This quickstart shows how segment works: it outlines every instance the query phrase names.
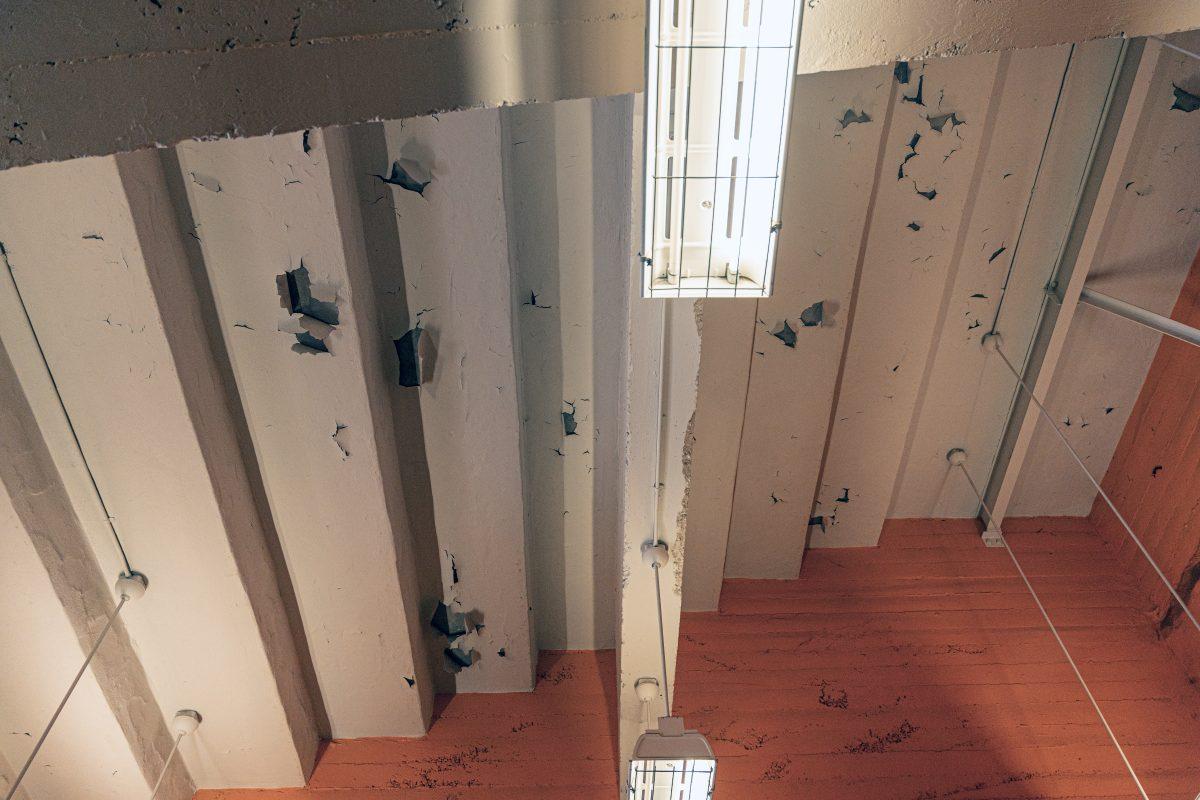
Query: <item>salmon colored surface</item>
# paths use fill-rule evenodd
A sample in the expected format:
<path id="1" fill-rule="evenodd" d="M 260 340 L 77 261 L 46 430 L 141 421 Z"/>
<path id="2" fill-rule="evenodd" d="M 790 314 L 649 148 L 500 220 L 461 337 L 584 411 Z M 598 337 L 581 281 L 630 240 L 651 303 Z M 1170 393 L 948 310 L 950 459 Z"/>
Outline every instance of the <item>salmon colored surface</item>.
<path id="1" fill-rule="evenodd" d="M 1200 604 L 1192 591 L 1200 574 L 1200 348 L 1169 338 L 1163 337 L 1102 485 L 1182 597 L 1189 599 L 1192 612 L 1200 619 Z M 1130 570 L 1143 591 L 1143 605 L 1149 604 L 1166 638 L 1191 667 L 1194 675 L 1200 675 L 1200 638 L 1102 499 L 1097 498 L 1090 517 Z M 1183 286 L 1171 317 L 1200 328 L 1200 259 L 1198 255 Z M 1114 319 L 1114 327 L 1134 324 Z"/>
<path id="2" fill-rule="evenodd" d="M 817 549 L 807 554 L 800 579 L 793 581 L 726 581 L 719 613 L 683 615 L 676 709 L 709 737 L 720 759 L 715 800 L 998 800 L 1005 798 L 1137 798 L 1136 791 L 1114 748 L 1004 551 L 984 548 L 970 521 L 889 521 L 877 549 Z M 426 738 L 337 740 L 327 745 L 307 789 L 201 791 L 203 800 L 554 800 L 618 798 L 614 752 L 616 703 L 613 653 L 543 653 L 533 694 L 461 695 L 448 700 Z M 1085 518 L 1010 522 L 1009 537 L 1154 800 L 1193 800 L 1200 789 L 1200 694 L 1155 631 L 1123 562 L 1108 550 Z"/>
<path id="3" fill-rule="evenodd" d="M 539 659 L 536 688 L 533 693 L 469 694 L 439 697 L 437 716 L 428 734 L 420 739 L 382 738 L 335 740 L 325 747 L 307 788 L 283 790 L 214 790 L 197 792 L 196 800 L 491 800 L 535 798 L 550 800 L 612 800 L 616 795 L 616 681 L 614 651 L 580 652 L 546 652 Z"/>
<path id="4" fill-rule="evenodd" d="M 726 581 L 719 612 L 684 615 L 676 702 L 689 724 L 708 734 L 719 757 L 716 800 L 972 800 L 1008 798 L 1136 798 L 1136 788 L 1003 549 L 986 549 L 966 521 L 889 520 L 877 549 L 816 549 L 808 552 L 798 581 Z M 1062 633 L 1154 800 L 1193 800 L 1200 789 L 1200 696 L 1168 649 L 1157 639 L 1119 560 L 1106 551 L 1086 520 L 1055 519 L 1010 524 L 1008 538 Z"/>

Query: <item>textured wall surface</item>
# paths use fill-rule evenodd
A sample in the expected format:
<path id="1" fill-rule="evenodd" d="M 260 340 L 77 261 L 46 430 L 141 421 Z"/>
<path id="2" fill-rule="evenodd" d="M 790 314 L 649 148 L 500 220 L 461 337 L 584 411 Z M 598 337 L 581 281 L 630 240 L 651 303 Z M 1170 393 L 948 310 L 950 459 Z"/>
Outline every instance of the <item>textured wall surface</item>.
<path id="1" fill-rule="evenodd" d="M 710 737 L 719 759 L 717 797 L 910 800 L 942 798 L 1133 798 L 1136 789 L 1004 551 L 981 547 L 970 521 L 901 520 L 889 523 L 878 549 L 818 550 L 808 553 L 798 581 L 727 581 L 718 613 L 683 614 L 675 710 Z M 1192 798 L 1200 781 L 1195 759 L 1200 695 L 1139 610 L 1137 593 L 1125 579 L 1122 561 L 1104 549 L 1085 519 L 1012 521 L 1008 537 L 1062 633 L 1152 798 Z"/>
<path id="2" fill-rule="evenodd" d="M 1200 349 L 1168 337 L 1163 337 L 1108 469 L 1102 485 L 1182 597 L 1189 601 L 1193 614 L 1200 616 L 1192 594 L 1200 574 Z M 1148 599 L 1162 634 L 1186 657 L 1192 669 L 1200 665 L 1200 637 L 1102 499 L 1097 497 L 1090 516 L 1099 531 L 1115 548 Z M 1200 256 L 1196 257 L 1171 317 L 1187 324 L 1200 327 Z"/>

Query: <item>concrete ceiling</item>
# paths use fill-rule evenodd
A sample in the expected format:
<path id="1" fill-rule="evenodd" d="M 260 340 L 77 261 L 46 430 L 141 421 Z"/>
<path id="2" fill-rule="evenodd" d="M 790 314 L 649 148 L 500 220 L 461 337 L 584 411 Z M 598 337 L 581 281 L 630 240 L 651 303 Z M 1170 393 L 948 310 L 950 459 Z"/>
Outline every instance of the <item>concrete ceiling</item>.
<path id="1" fill-rule="evenodd" d="M 976 516 L 967 488 L 945 482 L 945 450 L 964 443 L 983 482 L 1009 421 L 1013 386 L 977 345 L 997 316 L 1013 353 L 1034 335 L 1045 284 L 1066 234 L 1121 43 L 1105 41 L 914 63 L 904 84 L 885 66 L 805 75 L 798 79 L 776 293 L 762 301 L 635 303 L 630 282 L 641 108 L 630 94 L 205 142 L 0 171 L 0 239 L 6 273 L 0 279 L 0 412 L 14 436 L 0 440 L 2 569 L 25 603 L 7 608 L 0 646 L 0 732 L 0 780 L 20 761 L 112 603 L 110 581 L 124 565 L 108 524 L 111 518 L 134 568 L 151 576 L 151 594 L 128 609 L 27 782 L 29 797 L 125 797 L 146 790 L 171 745 L 166 722 L 179 707 L 201 708 L 207 722 L 185 745 L 165 797 L 185 798 L 193 787 L 300 785 L 322 736 L 420 735 L 430 723 L 435 692 L 528 691 L 537 649 L 619 648 L 623 749 L 639 729 L 632 680 L 657 671 L 652 583 L 636 549 L 655 530 L 674 547 L 665 601 L 671 664 L 680 605 L 710 608 L 723 575 L 795 576 L 806 547 L 872 544 L 887 516 Z M 1196 67 L 1162 54 L 1140 116 L 1143 156 L 1121 168 L 1156 188 L 1113 209 L 1122 230 L 1136 231 L 1194 194 L 1198 116 L 1169 111 L 1171 82 L 1192 85 Z M 1175 214 L 1154 250 L 1105 251 L 1114 275 L 1132 261 L 1185 270 L 1198 244 L 1191 216 Z M 425 345 L 425 383 L 403 388 L 395 341 L 419 325 Z M 1143 376 L 1137 346 L 1113 353 L 1105 384 L 1133 396 Z M 1065 508 L 1087 493 L 1044 476 L 1029 508 Z M 472 631 L 452 642 L 429 624 L 439 601 L 470 616 Z M 290 313 L 286 275 L 303 267 L 320 311 Z M 1167 276 L 1133 299 L 1170 306 L 1179 282 Z M 1058 381 L 1064 410 L 1093 386 L 1065 371 Z M 799 327 L 800 312 L 823 301 L 824 325 Z M 450 645 L 473 661 L 455 675 L 445 668 Z M 784 321 L 799 328 L 795 349 L 773 335 Z M 551 98 L 601 90 L 553 88 Z M 870 120 L 841 125 L 848 108 Z M 386 182 L 396 161 L 409 175 Z"/>

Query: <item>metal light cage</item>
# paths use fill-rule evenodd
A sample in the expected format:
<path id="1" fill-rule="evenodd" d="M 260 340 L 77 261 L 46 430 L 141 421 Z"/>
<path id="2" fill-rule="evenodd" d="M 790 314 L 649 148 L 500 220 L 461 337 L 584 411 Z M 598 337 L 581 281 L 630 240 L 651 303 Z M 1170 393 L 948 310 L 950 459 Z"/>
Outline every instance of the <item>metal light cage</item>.
<path id="1" fill-rule="evenodd" d="M 646 112 L 644 150 L 643 297 L 762 297 L 770 295 L 780 220 L 781 186 L 799 39 L 803 0 L 649 0 L 647 9 Z"/>
<path id="2" fill-rule="evenodd" d="M 713 795 L 715 785 L 716 759 L 706 739 L 696 731 L 684 730 L 682 718 L 664 717 L 659 719 L 658 730 L 647 730 L 637 741 L 630 764 L 628 800 L 709 800 Z"/>

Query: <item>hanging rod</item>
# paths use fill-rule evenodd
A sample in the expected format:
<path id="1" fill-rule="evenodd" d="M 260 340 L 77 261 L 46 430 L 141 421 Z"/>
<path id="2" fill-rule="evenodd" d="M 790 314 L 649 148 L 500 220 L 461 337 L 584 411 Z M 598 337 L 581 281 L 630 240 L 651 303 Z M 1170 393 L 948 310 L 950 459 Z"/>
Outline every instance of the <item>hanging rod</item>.
<path id="1" fill-rule="evenodd" d="M 1105 311 L 1136 323 L 1162 334 L 1196 346 L 1200 346 L 1200 329 L 1190 326 L 1167 317 L 1094 290 L 1085 285 L 1082 290 L 1079 298 L 1080 302 Z"/>

